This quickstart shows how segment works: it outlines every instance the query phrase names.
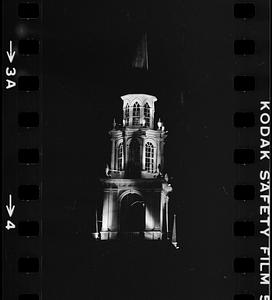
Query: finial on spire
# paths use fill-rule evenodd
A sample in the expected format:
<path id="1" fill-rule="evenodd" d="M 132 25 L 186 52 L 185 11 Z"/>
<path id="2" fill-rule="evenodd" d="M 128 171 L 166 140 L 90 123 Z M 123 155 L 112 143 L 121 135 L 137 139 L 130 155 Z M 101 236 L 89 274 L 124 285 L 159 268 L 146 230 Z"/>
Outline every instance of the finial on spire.
<path id="1" fill-rule="evenodd" d="M 116 121 L 114 117 L 113 122 L 113 129 L 117 128 L 116 127 Z"/>
<path id="2" fill-rule="evenodd" d="M 110 169 L 108 164 L 106 164 L 105 172 L 106 176 L 106 177 L 110 177 Z"/>
<path id="3" fill-rule="evenodd" d="M 161 129 L 162 125 L 162 124 L 160 117 L 157 123 L 158 129 Z"/>

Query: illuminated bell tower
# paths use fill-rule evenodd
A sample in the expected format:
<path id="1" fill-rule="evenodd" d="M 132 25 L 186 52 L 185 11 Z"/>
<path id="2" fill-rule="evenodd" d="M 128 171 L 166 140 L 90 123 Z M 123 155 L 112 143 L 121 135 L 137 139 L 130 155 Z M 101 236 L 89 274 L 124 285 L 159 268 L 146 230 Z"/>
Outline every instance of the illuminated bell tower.
<path id="1" fill-rule="evenodd" d="M 168 210 L 169 194 L 172 190 L 171 186 L 168 182 L 168 175 L 163 173 L 164 163 L 164 147 L 167 135 L 163 124 L 159 119 L 155 127 L 155 122 L 154 117 L 156 97 L 145 94 L 128 94 L 121 97 L 123 101 L 123 124 L 118 126 L 114 121 L 112 130 L 109 132 L 112 144 L 111 149 L 111 160 L 110 164 L 106 169 L 105 178 L 101 179 L 103 186 L 102 226 L 97 226 L 97 232 L 94 234 L 96 238 L 103 240 L 122 239 L 143 239 L 152 240 L 167 239 L 169 231 L 169 214 Z"/>

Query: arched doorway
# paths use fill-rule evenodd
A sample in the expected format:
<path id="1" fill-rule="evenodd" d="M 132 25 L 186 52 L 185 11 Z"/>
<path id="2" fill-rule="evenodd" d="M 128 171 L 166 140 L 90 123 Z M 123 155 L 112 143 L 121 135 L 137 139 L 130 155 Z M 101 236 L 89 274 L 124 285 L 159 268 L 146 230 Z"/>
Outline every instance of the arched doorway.
<path id="1" fill-rule="evenodd" d="M 120 223 L 120 231 L 124 233 L 125 232 L 143 232 L 145 229 L 145 207 L 143 199 L 141 196 L 135 193 L 129 193 L 123 197 L 121 204 Z"/>

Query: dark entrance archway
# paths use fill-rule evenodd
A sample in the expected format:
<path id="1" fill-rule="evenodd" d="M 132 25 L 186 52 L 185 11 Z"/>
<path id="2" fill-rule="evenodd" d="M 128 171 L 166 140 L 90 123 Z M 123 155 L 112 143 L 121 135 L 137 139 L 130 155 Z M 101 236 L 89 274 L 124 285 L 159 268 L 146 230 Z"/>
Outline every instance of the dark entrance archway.
<path id="1" fill-rule="evenodd" d="M 123 197 L 121 204 L 120 225 L 120 230 L 122 233 L 129 232 L 143 232 L 145 228 L 145 206 L 142 197 L 137 194 L 133 193 L 130 193 Z"/>

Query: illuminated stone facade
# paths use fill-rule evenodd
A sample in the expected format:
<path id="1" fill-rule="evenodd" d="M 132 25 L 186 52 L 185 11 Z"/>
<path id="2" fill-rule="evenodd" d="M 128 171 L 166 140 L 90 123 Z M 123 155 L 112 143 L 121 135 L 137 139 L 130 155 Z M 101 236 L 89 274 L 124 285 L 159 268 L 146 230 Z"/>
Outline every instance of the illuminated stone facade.
<path id="1" fill-rule="evenodd" d="M 156 97 L 144 94 L 130 94 L 121 97 L 123 101 L 123 119 L 122 126 L 117 126 L 114 120 L 113 129 L 109 132 L 112 144 L 111 151 L 111 159 L 110 166 L 107 166 L 106 171 L 105 178 L 101 179 L 104 191 L 102 215 L 102 226 L 97 226 L 97 231 L 95 235 L 98 239 L 106 240 L 122 238 L 137 239 L 147 239 L 154 240 L 168 238 L 169 227 L 168 223 L 169 215 L 168 210 L 169 194 L 172 190 L 171 186 L 168 182 L 167 174 L 163 173 L 164 161 L 163 156 L 164 150 L 164 146 L 167 134 L 161 121 L 159 119 L 156 125 L 156 129 L 154 129 L 154 117 Z"/>

